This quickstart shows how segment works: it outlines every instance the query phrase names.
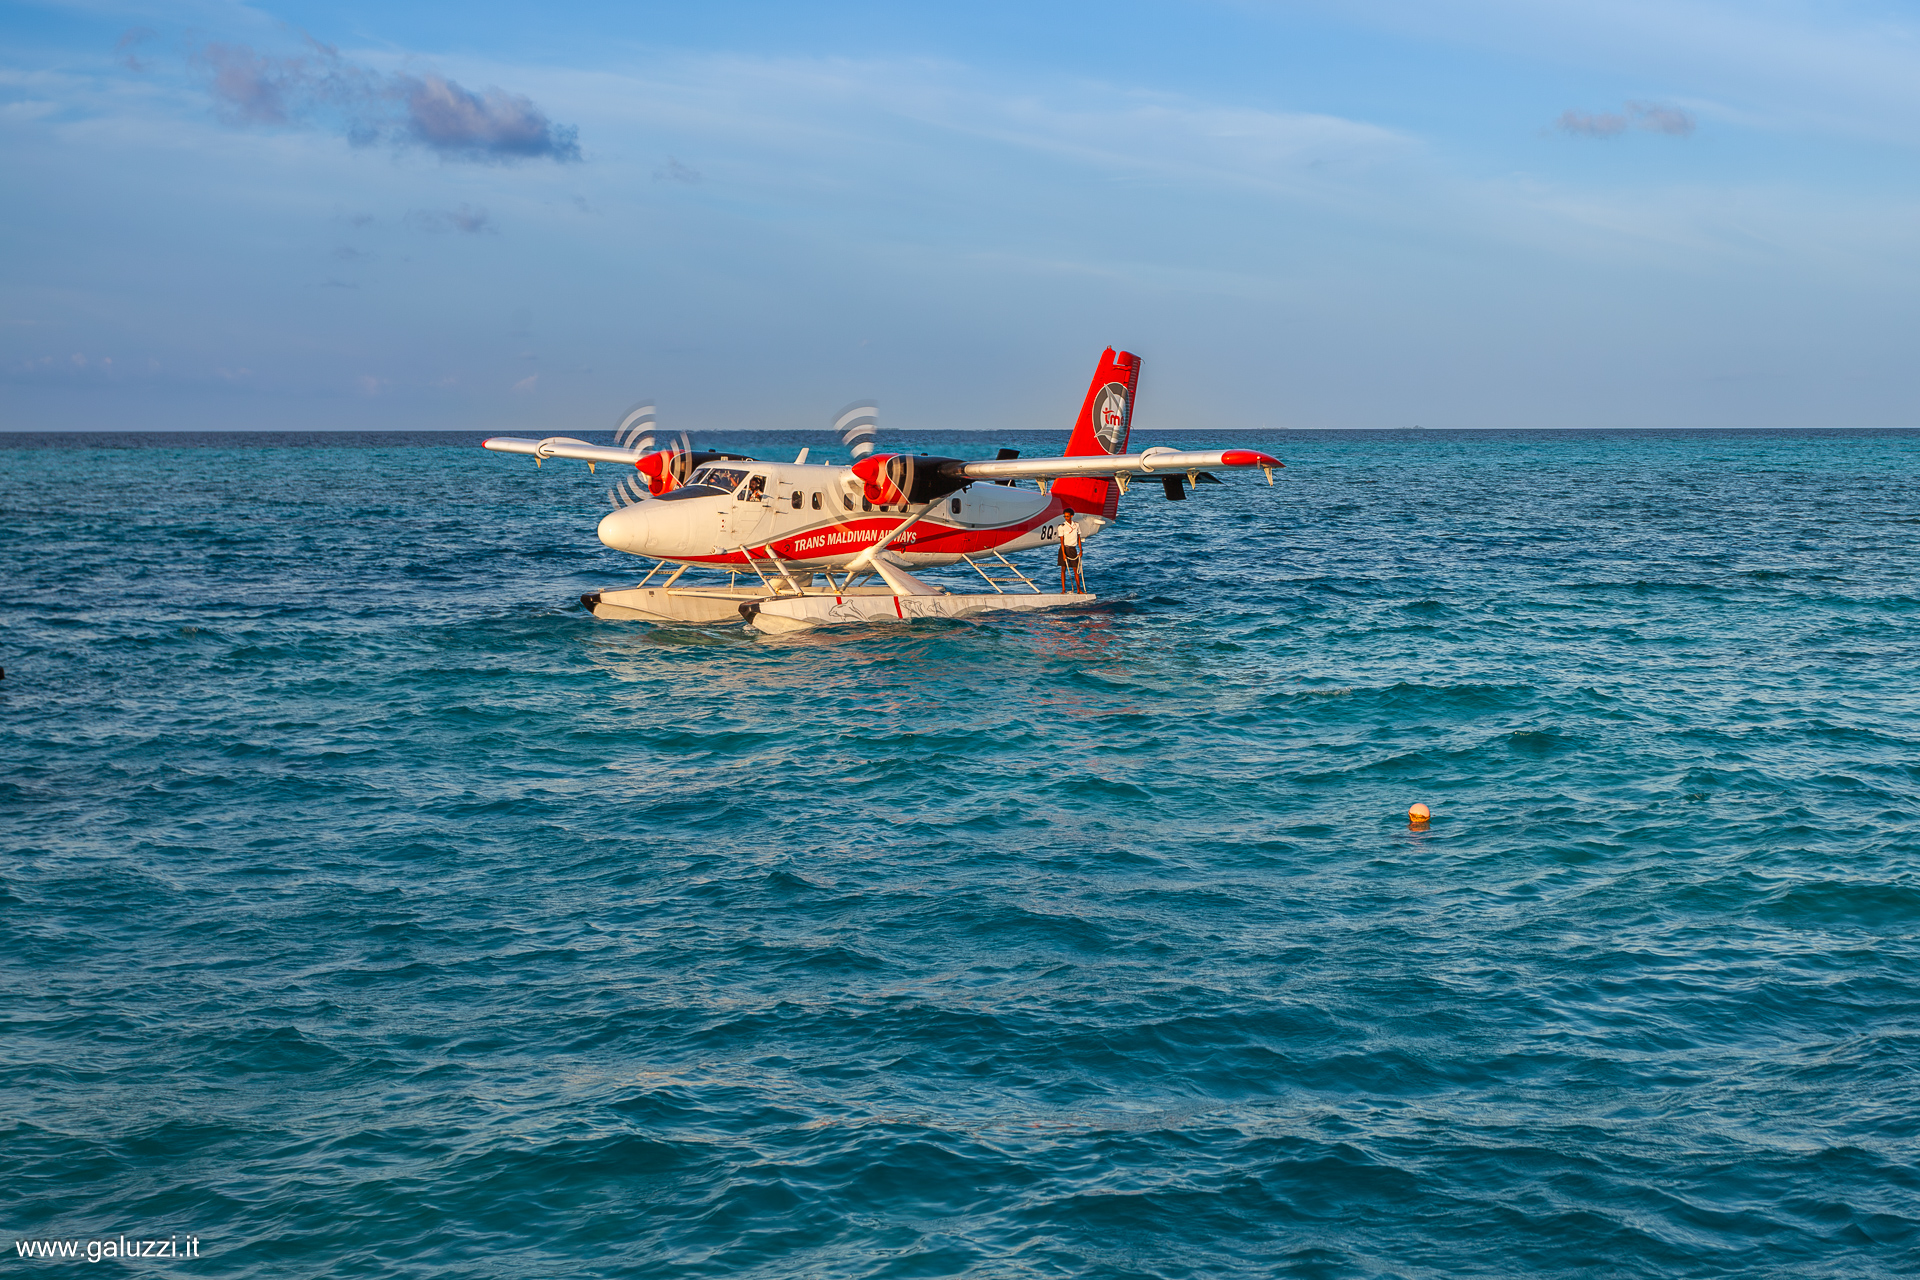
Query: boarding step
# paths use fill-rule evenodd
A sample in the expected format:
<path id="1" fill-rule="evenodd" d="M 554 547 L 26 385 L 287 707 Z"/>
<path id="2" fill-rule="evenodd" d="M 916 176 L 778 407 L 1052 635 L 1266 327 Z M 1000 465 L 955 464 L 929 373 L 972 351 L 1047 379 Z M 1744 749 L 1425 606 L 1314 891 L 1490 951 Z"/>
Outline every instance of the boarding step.
<path id="1" fill-rule="evenodd" d="M 961 559 L 977 572 L 996 593 L 1011 594 L 1006 588 L 1016 583 L 1032 594 L 1044 594 L 1042 589 L 1000 553 L 992 552 L 992 562 L 984 566 L 972 556 L 962 555 Z M 994 576 L 988 569 L 1005 569 L 1009 576 Z"/>

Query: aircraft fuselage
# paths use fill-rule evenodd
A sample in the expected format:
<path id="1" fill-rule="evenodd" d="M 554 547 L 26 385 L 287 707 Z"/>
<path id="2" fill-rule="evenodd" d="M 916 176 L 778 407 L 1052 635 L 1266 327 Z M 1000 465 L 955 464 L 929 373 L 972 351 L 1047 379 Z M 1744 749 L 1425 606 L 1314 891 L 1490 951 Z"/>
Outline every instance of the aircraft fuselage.
<path id="1" fill-rule="evenodd" d="M 860 496 L 862 487 L 847 466 L 729 460 L 700 468 L 679 488 L 609 513 L 598 525 L 599 539 L 610 548 L 650 558 L 698 564 L 741 564 L 770 554 L 795 567 L 833 568 L 845 565 L 919 511 L 919 505 L 877 506 Z M 963 555 L 1018 551 L 1057 541 L 1065 508 L 1049 493 L 991 483 L 974 483 L 937 500 L 932 509 L 886 547 L 907 563 L 932 566 L 956 563 Z M 1091 534 L 1107 521 L 1082 513 L 1076 519 L 1083 531 Z"/>

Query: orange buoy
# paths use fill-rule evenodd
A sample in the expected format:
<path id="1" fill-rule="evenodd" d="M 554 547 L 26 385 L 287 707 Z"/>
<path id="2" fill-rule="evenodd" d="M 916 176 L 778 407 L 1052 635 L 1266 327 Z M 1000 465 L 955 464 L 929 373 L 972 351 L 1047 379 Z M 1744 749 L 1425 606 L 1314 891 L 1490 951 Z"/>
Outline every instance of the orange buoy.
<path id="1" fill-rule="evenodd" d="M 1430 811 L 1427 805 L 1420 803 L 1415 803 L 1409 808 L 1408 815 L 1410 823 L 1414 825 L 1426 825 L 1430 819 Z"/>

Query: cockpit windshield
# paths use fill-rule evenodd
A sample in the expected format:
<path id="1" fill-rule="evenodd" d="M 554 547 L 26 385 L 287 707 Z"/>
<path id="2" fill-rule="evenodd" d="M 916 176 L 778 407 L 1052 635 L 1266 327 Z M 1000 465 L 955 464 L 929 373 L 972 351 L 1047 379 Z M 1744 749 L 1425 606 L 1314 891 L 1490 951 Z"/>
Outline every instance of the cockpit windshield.
<path id="1" fill-rule="evenodd" d="M 738 488 L 748 474 L 745 469 L 722 467 L 709 465 L 698 469 L 689 477 L 687 484 L 706 486 L 724 492 L 731 492 Z"/>

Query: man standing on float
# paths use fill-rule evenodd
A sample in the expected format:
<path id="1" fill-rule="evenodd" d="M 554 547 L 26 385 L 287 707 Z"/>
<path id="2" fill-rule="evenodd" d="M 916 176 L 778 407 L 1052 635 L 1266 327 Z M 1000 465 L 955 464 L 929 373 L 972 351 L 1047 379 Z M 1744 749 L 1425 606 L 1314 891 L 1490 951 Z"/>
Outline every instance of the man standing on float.
<path id="1" fill-rule="evenodd" d="M 1083 536 L 1073 516 L 1070 512 L 1064 519 L 1060 527 L 1059 542 L 1059 561 L 1061 573 L 1061 590 L 1064 595 L 1068 589 L 1068 578 L 1070 572 L 1075 585 L 1074 590 L 1085 593 L 1085 587 L 1082 567 L 1083 555 Z"/>

